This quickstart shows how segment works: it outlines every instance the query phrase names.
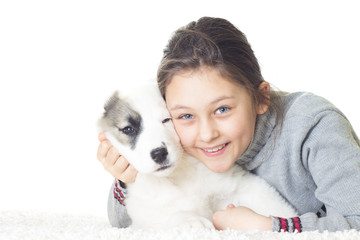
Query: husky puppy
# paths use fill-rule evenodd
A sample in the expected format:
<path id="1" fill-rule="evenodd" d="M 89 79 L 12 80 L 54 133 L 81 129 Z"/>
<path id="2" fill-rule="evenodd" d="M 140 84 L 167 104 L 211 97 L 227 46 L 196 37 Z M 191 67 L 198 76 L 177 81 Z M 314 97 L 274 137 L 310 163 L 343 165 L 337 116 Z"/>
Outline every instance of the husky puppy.
<path id="1" fill-rule="evenodd" d="M 214 212 L 221 209 L 225 209 L 228 204 L 232 203 L 236 206 L 245 206 L 260 214 L 268 216 L 293 217 L 297 215 L 295 211 L 279 194 L 275 189 L 270 186 L 262 179 L 246 171 L 236 163 L 229 171 L 222 173 L 215 173 L 206 168 L 200 161 L 185 153 L 181 146 L 165 104 L 156 85 L 146 85 L 130 90 L 116 91 L 105 104 L 103 116 L 99 121 L 99 129 L 104 132 L 113 145 L 139 172 L 134 183 L 127 184 L 128 194 L 126 200 L 126 207 L 134 228 L 152 228 L 163 229 L 182 226 L 214 228 L 211 220 Z"/>

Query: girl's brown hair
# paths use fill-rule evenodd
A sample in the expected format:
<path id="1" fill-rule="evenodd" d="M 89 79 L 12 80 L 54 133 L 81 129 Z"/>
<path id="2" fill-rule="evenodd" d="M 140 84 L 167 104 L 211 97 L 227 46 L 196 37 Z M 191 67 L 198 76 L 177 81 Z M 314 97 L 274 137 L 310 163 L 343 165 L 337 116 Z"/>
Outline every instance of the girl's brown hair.
<path id="1" fill-rule="evenodd" d="M 176 31 L 170 39 L 165 49 L 162 61 L 158 69 L 157 78 L 160 91 L 164 99 L 166 100 L 165 92 L 166 88 L 173 76 L 184 71 L 192 70 L 196 70 L 203 66 L 212 67 L 216 69 L 225 77 L 245 87 L 248 91 L 253 100 L 254 106 L 259 103 L 265 103 L 270 104 L 270 109 L 279 109 L 271 103 L 268 96 L 259 91 L 259 86 L 264 80 L 257 60 L 251 47 L 243 33 L 227 20 L 219 18 L 202 17 L 198 21 L 194 21 Z"/>

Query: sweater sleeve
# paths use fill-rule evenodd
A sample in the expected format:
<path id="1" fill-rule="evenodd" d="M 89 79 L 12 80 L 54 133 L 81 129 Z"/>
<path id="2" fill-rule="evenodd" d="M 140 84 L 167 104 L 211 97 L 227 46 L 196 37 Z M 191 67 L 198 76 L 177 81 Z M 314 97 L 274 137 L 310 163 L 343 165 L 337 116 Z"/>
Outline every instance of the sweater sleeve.
<path id="1" fill-rule="evenodd" d="M 322 213 L 307 213 L 303 214 L 297 218 L 292 218 L 286 219 L 273 217 L 273 230 L 278 231 L 311 231 L 315 230 L 324 231 L 338 231 L 350 229 L 355 229 L 360 230 L 360 145 L 359 140 L 348 120 L 339 112 L 331 110 L 319 113 L 314 119 L 313 125 L 304 141 L 302 152 L 303 166 L 308 169 L 316 185 L 315 196 L 319 201 L 323 203 Z"/>
<path id="2" fill-rule="evenodd" d="M 127 213 L 125 205 L 125 201 L 126 193 L 125 184 L 116 179 L 115 180 L 111 187 L 108 198 L 108 204 L 107 208 L 109 223 L 110 221 L 111 226 L 119 228 L 123 228 L 127 227 L 131 225 L 131 220 Z"/>

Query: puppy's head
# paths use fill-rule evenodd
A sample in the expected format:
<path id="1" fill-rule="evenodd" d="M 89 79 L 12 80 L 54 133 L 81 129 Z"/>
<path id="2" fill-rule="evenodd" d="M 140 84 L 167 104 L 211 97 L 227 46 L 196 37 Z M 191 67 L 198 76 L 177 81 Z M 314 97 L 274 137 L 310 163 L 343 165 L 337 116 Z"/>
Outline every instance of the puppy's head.
<path id="1" fill-rule="evenodd" d="M 146 85 L 122 92 L 118 91 L 113 94 L 104 106 L 105 111 L 99 122 L 100 131 L 104 131 L 107 137 L 113 145 L 140 173 L 151 173 L 160 176 L 165 176 L 171 173 L 183 151 L 180 144 L 164 102 L 156 85 Z"/>

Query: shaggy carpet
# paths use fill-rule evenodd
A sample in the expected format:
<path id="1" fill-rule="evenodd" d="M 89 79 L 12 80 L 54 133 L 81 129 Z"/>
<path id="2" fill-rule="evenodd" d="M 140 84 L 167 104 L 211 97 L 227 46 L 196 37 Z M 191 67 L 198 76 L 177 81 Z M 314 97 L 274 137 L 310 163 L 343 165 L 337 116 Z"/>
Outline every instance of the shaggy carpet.
<path id="1" fill-rule="evenodd" d="M 131 228 L 123 229 L 112 228 L 105 219 L 99 217 L 87 215 L 61 214 L 56 213 L 36 212 L 6 211 L 0 211 L 0 240 L 6 240 L 19 239 L 23 240 L 30 239 L 39 240 L 48 239 L 55 240 L 59 239 L 90 240 L 95 240 L 99 239 L 108 240 L 163 240 L 168 239 L 172 240 L 189 239 L 199 240 L 203 239 L 210 240 L 220 240 L 224 239 L 231 240 L 235 240 L 280 239 L 284 240 L 291 239 L 322 239 L 326 240 L 347 239 L 356 240 L 360 239 L 360 232 L 354 230 L 337 232 L 327 232 L 279 233 L 267 231 L 263 232 L 259 231 L 245 232 L 229 230 L 224 231 L 220 231 L 204 229 L 178 228 L 161 231 L 147 230 L 135 230 Z"/>

